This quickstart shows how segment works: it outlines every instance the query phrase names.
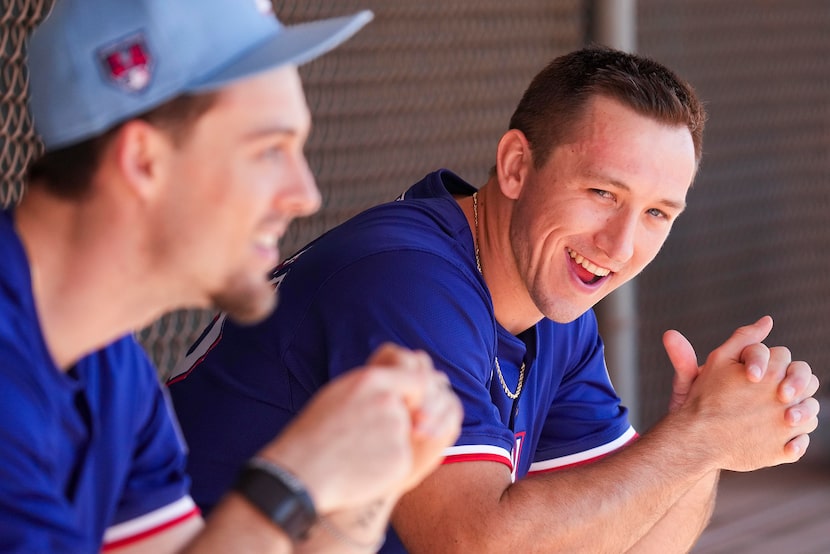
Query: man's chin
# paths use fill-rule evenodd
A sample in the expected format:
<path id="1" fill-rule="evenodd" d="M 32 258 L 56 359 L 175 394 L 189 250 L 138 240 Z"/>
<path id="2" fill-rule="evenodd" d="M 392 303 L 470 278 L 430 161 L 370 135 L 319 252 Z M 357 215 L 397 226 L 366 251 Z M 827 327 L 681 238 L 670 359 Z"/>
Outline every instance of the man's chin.
<path id="1" fill-rule="evenodd" d="M 268 285 L 267 290 L 255 291 L 250 291 L 246 294 L 226 294 L 216 298 L 214 302 L 216 308 L 223 312 L 236 323 L 242 325 L 253 325 L 262 321 L 272 314 L 277 304 L 277 293 Z"/>

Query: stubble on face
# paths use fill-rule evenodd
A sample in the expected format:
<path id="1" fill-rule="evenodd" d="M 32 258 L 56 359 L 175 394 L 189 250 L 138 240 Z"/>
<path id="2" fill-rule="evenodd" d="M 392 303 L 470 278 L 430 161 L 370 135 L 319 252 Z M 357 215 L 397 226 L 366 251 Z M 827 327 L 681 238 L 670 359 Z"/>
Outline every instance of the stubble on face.
<path id="1" fill-rule="evenodd" d="M 231 278 L 226 286 L 212 298 L 213 305 L 237 323 L 244 325 L 253 325 L 267 318 L 276 308 L 278 297 L 277 292 L 267 280 L 267 276 L 263 275 L 261 282 L 254 281 L 251 277 L 242 273 L 238 273 Z"/>

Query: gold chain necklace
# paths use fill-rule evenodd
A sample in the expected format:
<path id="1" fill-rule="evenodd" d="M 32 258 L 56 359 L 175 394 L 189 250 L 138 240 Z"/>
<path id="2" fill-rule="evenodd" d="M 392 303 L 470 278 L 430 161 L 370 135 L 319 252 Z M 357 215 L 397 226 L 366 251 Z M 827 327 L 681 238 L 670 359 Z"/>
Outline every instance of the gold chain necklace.
<path id="1" fill-rule="evenodd" d="M 511 392 L 506 383 L 499 364 L 498 356 L 495 356 L 495 365 L 502 388 L 505 393 L 511 400 L 515 400 L 519 398 L 523 385 L 525 375 L 526 363 L 523 361 L 520 368 L 520 373 L 517 388 L 515 393 Z M 477 191 L 472 195 L 473 205 L 475 232 L 475 258 L 478 271 L 483 277 L 483 273 L 480 259 L 479 238 L 478 208 L 477 203 Z"/>

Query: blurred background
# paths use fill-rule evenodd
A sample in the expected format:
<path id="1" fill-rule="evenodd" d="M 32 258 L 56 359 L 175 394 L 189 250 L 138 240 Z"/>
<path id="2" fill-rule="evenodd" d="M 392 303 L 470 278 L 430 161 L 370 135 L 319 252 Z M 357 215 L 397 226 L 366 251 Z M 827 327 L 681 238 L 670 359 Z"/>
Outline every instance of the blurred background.
<path id="1" fill-rule="evenodd" d="M 522 92 L 534 74 L 554 57 L 594 41 L 652 56 L 693 83 L 709 111 L 702 164 L 685 213 L 676 224 L 660 256 L 634 282 L 603 302 L 598 311 L 608 346 L 611 375 L 644 432 L 664 414 L 673 371 L 662 348 L 661 335 L 669 327 L 682 331 L 694 344 L 701 360 L 737 327 L 770 313 L 776 322 L 768 344 L 787 344 L 796 358 L 807 360 L 830 389 L 830 92 L 830 3 L 826 0 L 532 0 L 336 0 L 274 0 L 277 15 L 290 23 L 372 8 L 376 20 L 344 46 L 301 69 L 315 125 L 306 152 L 325 199 L 322 212 L 293 226 L 281 249 L 287 255 L 312 238 L 368 206 L 390 200 L 429 171 L 447 166 L 475 185 L 483 184 L 494 159 L 495 147 Z M 1 0 L 0 5 L 0 174 L 0 204 L 11 205 L 23 194 L 22 171 L 40 147 L 25 109 L 24 37 L 52 6 L 52 0 Z M 172 313 L 137 334 L 164 375 L 212 316 L 210 312 L 186 311 Z M 809 456 L 830 467 L 826 415 L 824 429 L 817 433 Z"/>

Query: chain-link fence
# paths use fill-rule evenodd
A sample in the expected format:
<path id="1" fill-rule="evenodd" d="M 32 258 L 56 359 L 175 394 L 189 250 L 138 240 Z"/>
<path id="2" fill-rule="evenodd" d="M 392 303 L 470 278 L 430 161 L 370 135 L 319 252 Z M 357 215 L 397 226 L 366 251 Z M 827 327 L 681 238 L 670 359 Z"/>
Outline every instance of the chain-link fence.
<path id="1" fill-rule="evenodd" d="M 51 8 L 53 0 L 3 0 L 0 5 L 0 81 L 0 206 L 4 207 L 17 203 L 24 189 L 23 174 L 30 160 L 40 152 L 41 145 L 33 129 L 26 105 L 28 81 L 25 65 L 25 41 L 29 33 Z"/>

